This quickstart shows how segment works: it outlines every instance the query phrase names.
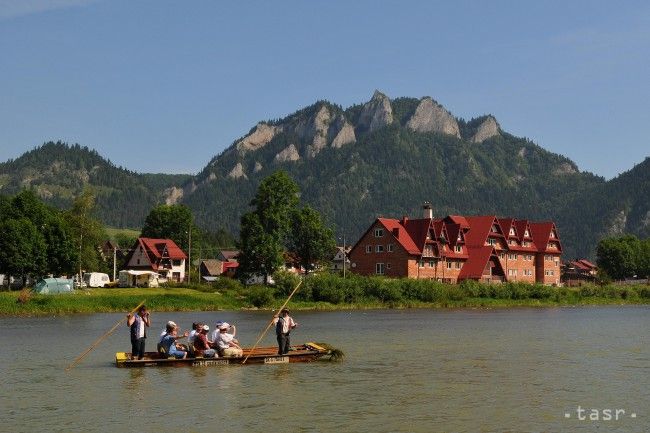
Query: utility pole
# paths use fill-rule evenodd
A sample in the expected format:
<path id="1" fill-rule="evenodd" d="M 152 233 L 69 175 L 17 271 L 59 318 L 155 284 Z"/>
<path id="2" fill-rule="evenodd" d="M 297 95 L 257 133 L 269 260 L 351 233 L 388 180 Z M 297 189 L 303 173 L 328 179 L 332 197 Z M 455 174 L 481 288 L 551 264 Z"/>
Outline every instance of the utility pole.
<path id="1" fill-rule="evenodd" d="M 190 224 L 188 234 L 189 239 L 188 240 L 188 285 L 190 284 L 191 280 L 191 230 L 192 228 Z"/>
<path id="2" fill-rule="evenodd" d="M 113 249 L 113 282 L 115 281 L 116 277 L 116 246 L 114 246 Z"/>
<path id="3" fill-rule="evenodd" d="M 343 277 L 345 280 L 346 276 L 346 267 L 347 257 L 346 246 L 346 242 L 345 233 L 343 236 Z"/>

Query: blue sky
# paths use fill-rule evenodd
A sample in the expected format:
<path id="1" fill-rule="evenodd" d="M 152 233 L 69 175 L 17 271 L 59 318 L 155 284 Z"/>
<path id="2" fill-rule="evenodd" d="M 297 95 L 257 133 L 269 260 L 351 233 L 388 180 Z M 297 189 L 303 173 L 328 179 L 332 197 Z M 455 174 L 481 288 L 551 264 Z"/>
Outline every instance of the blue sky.
<path id="1" fill-rule="evenodd" d="M 529 138 L 548 150 L 569 156 L 582 169 L 610 178 L 650 156 L 647 128 L 650 123 L 650 5 L 646 2 L 567 1 L 453 1 L 238 1 L 0 0 L 0 162 L 15 157 L 45 141 L 58 139 L 89 146 L 115 163 L 136 171 L 179 173 L 196 173 L 212 158 L 261 120 L 279 118 L 323 98 L 345 107 L 368 100 L 376 88 L 391 97 L 431 95 L 457 116 L 467 119 L 492 112 L 506 131 Z"/>

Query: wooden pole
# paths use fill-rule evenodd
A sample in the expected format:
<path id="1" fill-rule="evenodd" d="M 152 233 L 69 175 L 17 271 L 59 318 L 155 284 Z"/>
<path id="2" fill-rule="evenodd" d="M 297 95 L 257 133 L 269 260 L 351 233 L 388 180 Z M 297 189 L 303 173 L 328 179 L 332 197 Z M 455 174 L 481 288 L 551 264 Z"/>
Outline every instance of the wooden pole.
<path id="1" fill-rule="evenodd" d="M 66 372 L 73 368 L 79 362 L 102 341 L 111 334 L 117 327 L 121 325 L 126 318 L 123 318 L 115 324 L 111 329 L 99 338 L 85 351 L 74 360 L 71 364 L 67 366 L 65 370 Z M 145 303 L 144 299 L 140 304 L 133 309 L 129 314 L 132 314 L 138 310 Z"/>
<path id="2" fill-rule="evenodd" d="M 275 316 L 274 316 L 266 327 L 261 334 L 254 345 L 250 350 L 248 354 L 242 362 L 244 365 L 251 354 L 266 334 L 270 328 L 273 324 Z M 302 283 L 303 281 L 301 280 L 294 289 L 291 293 L 287 299 L 278 311 L 278 313 L 282 311 L 286 306 L 292 297 L 296 292 Z"/>

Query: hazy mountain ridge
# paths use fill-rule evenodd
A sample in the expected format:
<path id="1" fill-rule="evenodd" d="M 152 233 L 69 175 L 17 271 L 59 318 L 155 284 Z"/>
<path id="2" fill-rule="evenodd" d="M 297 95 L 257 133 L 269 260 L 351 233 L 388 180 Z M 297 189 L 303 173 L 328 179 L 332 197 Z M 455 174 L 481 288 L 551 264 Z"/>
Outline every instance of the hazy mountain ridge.
<path id="1" fill-rule="evenodd" d="M 110 225 L 138 227 L 150 207 L 157 203 L 184 203 L 192 208 L 200 225 L 215 229 L 222 227 L 237 233 L 240 215 L 245 212 L 260 180 L 279 169 L 287 170 L 299 185 L 304 200 L 322 212 L 338 234 L 353 242 L 375 216 L 420 216 L 419 206 L 425 200 L 433 203 L 435 215 L 442 216 L 451 213 L 480 214 L 490 213 L 538 220 L 551 219 L 557 222 L 567 256 L 591 254 L 600 235 L 627 232 L 646 236 L 650 231 L 649 177 L 650 163 L 648 159 L 612 181 L 580 171 L 574 162 L 563 156 L 549 152 L 528 140 L 507 134 L 493 115 L 482 115 L 468 121 L 455 117 L 431 97 L 389 99 L 377 90 L 370 101 L 344 109 L 327 101 L 319 101 L 284 118 L 260 123 L 209 162 L 197 176 L 141 175 L 116 167 L 93 151 L 75 145 L 64 150 L 61 143 L 48 144 L 0 166 L 0 193 L 12 193 L 21 187 L 32 186 L 47 200 L 59 206 L 66 202 L 87 182 L 100 191 L 100 217 Z M 55 176 L 56 161 L 70 165 L 69 176 Z M 45 167 L 32 158 L 39 153 L 49 154 Z M 76 162 L 77 154 L 84 154 L 83 165 Z M 133 212 L 119 212 L 133 205 Z M 51 174 L 39 176 L 39 169 Z"/>

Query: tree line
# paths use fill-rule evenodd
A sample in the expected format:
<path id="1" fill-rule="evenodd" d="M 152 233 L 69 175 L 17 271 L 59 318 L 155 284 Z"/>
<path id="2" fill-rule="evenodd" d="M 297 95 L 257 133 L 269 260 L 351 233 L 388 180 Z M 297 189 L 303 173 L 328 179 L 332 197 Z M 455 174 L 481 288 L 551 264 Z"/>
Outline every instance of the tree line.
<path id="1" fill-rule="evenodd" d="M 206 258 L 225 248 L 240 248 L 239 279 L 246 280 L 253 276 L 263 276 L 265 281 L 289 261 L 308 271 L 315 269 L 322 262 L 331 258 L 335 245 L 332 229 L 325 226 L 319 213 L 309 206 L 299 207 L 299 187 L 285 172 L 279 171 L 263 180 L 250 204 L 254 209 L 241 217 L 241 241 L 236 241 L 231 234 L 222 229 L 215 231 L 206 230 L 197 226 L 192 211 L 185 205 L 158 205 L 153 208 L 146 217 L 140 233 L 141 237 L 172 239 L 184 252 L 196 251 Z M 72 275 L 86 271 L 111 272 L 113 265 L 112 252 L 104 252 L 100 246 L 109 238 L 105 227 L 96 217 L 96 197 L 92 189 L 86 188 L 73 202 L 69 209 L 59 210 L 44 203 L 33 190 L 27 189 L 13 196 L 0 196 L 0 274 L 22 277 L 23 281 L 48 275 Z M 118 233 L 113 238 L 119 242 L 119 258 L 125 260 L 138 238 Z M 118 263 L 120 269 L 127 263 Z"/>
<path id="2" fill-rule="evenodd" d="M 611 237 L 602 239 L 598 244 L 597 249 L 597 264 L 600 272 L 605 274 L 609 277 L 616 280 L 639 278 L 650 278 L 650 238 L 646 239 L 640 239 L 633 235 L 627 235 L 619 237 Z"/>

